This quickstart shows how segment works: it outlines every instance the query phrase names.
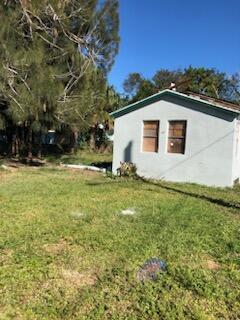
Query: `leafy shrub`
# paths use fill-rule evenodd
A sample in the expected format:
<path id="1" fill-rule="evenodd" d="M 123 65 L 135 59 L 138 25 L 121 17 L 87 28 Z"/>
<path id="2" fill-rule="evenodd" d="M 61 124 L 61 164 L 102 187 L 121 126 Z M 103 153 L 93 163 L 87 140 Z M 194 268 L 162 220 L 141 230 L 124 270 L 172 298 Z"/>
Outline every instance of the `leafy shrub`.
<path id="1" fill-rule="evenodd" d="M 117 170 L 117 172 L 119 176 L 128 177 L 137 177 L 137 169 L 136 165 L 130 162 L 120 162 L 120 166 Z"/>

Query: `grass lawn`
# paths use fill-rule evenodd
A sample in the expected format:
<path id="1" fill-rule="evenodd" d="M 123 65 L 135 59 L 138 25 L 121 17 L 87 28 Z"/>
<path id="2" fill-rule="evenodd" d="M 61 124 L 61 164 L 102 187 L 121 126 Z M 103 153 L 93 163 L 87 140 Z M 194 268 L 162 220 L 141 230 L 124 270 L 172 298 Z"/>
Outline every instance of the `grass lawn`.
<path id="1" fill-rule="evenodd" d="M 191 185 L 166 184 L 156 185 L 140 181 L 111 179 L 100 174 L 70 170 L 24 168 L 10 171 L 0 171 L 0 319 L 121 319 L 240 319 L 240 215 L 236 205 L 240 204 L 240 189 L 214 189 Z M 168 263 L 167 271 L 159 275 L 158 281 L 137 282 L 136 273 L 145 260 L 151 257 L 160 257 Z M 121 215 L 122 209 L 135 208 L 135 215 Z M 217 201 L 211 203 L 211 199 L 225 199 L 229 206 Z"/>
<path id="2" fill-rule="evenodd" d="M 80 150 L 76 153 L 74 155 L 70 154 L 59 154 L 58 158 L 56 155 L 50 155 L 46 156 L 46 160 L 51 163 L 60 164 L 60 163 L 69 164 L 82 164 L 89 165 L 93 163 L 102 163 L 111 162 L 112 160 L 112 154 L 110 153 L 92 152 L 86 149 L 87 150 Z"/>

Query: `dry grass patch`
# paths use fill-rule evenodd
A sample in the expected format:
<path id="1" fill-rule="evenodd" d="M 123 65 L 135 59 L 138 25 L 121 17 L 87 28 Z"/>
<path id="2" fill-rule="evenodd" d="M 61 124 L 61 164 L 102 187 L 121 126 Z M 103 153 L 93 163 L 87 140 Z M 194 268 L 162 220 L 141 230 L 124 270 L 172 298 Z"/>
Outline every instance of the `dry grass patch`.
<path id="1" fill-rule="evenodd" d="M 203 265 L 206 269 L 213 270 L 219 270 L 221 268 L 220 264 L 211 259 L 207 259 L 206 262 L 205 260 Z"/>
<path id="2" fill-rule="evenodd" d="M 114 303 L 113 304 L 112 309 L 115 313 L 120 314 L 125 314 L 129 312 L 132 308 L 132 302 L 128 300 L 124 299 L 120 299 L 122 300 L 117 301 Z"/>
<path id="3" fill-rule="evenodd" d="M 91 286 L 95 285 L 97 281 L 97 276 L 94 272 L 90 271 L 79 272 L 75 270 L 69 269 L 60 268 L 56 266 L 53 267 L 53 268 L 55 275 L 54 279 L 49 279 L 41 285 L 41 291 L 44 290 L 42 291 L 51 290 L 49 291 L 55 290 L 58 288 L 62 288 L 69 289 L 73 291 L 80 289 L 84 287 Z"/>
<path id="4" fill-rule="evenodd" d="M 0 263 L 5 264 L 9 263 L 10 262 L 14 252 L 14 250 L 10 249 L 3 249 L 1 250 L 0 251 Z"/>
<path id="5" fill-rule="evenodd" d="M 89 271 L 88 271 L 81 273 L 80 272 L 68 269 L 63 269 L 61 273 L 62 277 L 65 282 L 65 286 L 69 286 L 77 288 L 81 288 L 87 286 L 91 286 L 95 285 L 97 280 L 97 276 Z"/>
<path id="6" fill-rule="evenodd" d="M 79 272 L 70 268 L 66 269 L 52 264 L 51 276 L 44 281 L 37 284 L 35 288 L 31 293 L 27 295 L 26 304 L 33 304 L 38 302 L 47 297 L 53 297 L 58 301 L 60 297 L 66 301 L 72 302 L 70 301 L 74 300 L 79 291 L 85 288 L 91 287 L 95 285 L 97 281 L 97 278 L 96 274 L 88 270 L 83 272 Z"/>
<path id="7" fill-rule="evenodd" d="M 69 246 L 69 243 L 64 239 L 60 239 L 59 242 L 50 244 L 44 244 L 43 247 L 44 251 L 45 251 L 49 254 L 57 255 L 62 253 L 64 251 L 68 250 Z"/>
<path id="8" fill-rule="evenodd" d="M 204 269 L 213 270 L 217 271 L 217 270 L 221 269 L 221 265 L 217 262 L 209 255 L 199 255 L 201 256 L 197 256 L 183 257 L 181 264 L 190 268 L 191 269 Z"/>
<path id="9" fill-rule="evenodd" d="M 67 239 L 61 239 L 57 242 L 53 243 L 47 243 L 42 246 L 42 249 L 47 253 L 51 255 L 59 255 L 63 253 L 68 251 L 72 253 L 73 252 L 76 250 L 79 251 L 83 248 L 78 245 L 73 244 L 69 243 Z"/>
<path id="10" fill-rule="evenodd" d="M 0 179 L 1 183 L 7 182 L 14 178 L 16 178 L 16 177 L 18 173 L 18 169 L 4 169 L 0 170 Z"/>

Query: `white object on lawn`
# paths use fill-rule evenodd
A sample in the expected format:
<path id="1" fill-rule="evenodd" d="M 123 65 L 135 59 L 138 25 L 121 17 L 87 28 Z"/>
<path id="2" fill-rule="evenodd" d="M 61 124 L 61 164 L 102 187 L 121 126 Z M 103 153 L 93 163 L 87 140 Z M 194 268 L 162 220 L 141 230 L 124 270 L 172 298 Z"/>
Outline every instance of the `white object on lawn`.
<path id="1" fill-rule="evenodd" d="M 134 215 L 136 212 L 134 208 L 129 208 L 124 210 L 123 211 L 122 209 L 121 214 L 126 215 Z"/>
<path id="2" fill-rule="evenodd" d="M 80 212 L 71 212 L 70 215 L 71 217 L 76 218 L 76 219 L 81 218 L 85 216 L 84 213 Z"/>
<path id="3" fill-rule="evenodd" d="M 65 163 L 64 167 L 75 169 L 85 170 L 89 170 L 94 171 L 106 173 L 106 169 L 105 168 L 101 168 L 93 166 L 83 165 L 82 165 L 66 164 Z"/>

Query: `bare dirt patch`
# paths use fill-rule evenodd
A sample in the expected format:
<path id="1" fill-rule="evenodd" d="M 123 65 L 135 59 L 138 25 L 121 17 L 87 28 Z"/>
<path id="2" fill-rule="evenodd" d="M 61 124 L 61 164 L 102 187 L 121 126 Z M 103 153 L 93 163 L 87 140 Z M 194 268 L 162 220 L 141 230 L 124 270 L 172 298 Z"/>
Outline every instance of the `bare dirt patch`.
<path id="1" fill-rule="evenodd" d="M 200 255 L 202 256 L 193 257 L 189 262 L 189 257 L 187 257 L 183 258 L 183 260 L 182 264 L 187 266 L 192 269 L 197 269 L 201 268 L 216 271 L 220 269 L 221 269 L 221 265 L 217 262 L 209 255 Z"/>
<path id="2" fill-rule="evenodd" d="M 207 255 L 202 255 L 200 258 L 200 266 L 205 269 L 216 271 L 220 269 L 221 267 L 221 265 L 217 262 L 214 260 L 212 256 L 205 254 Z"/>
<path id="3" fill-rule="evenodd" d="M 205 264 L 205 268 L 209 269 L 210 270 L 217 270 L 221 268 L 220 264 L 214 261 L 214 260 L 213 260 L 210 259 L 206 260 L 204 264 Z"/>

